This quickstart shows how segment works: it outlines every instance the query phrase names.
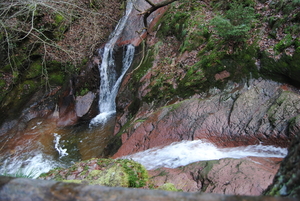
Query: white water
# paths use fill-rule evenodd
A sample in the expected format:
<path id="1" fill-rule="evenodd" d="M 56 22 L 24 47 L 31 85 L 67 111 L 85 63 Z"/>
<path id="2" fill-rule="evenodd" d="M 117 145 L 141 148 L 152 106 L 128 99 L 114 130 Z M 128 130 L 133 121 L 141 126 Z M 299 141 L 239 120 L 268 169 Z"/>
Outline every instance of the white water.
<path id="1" fill-rule="evenodd" d="M 117 74 L 115 70 L 116 66 L 114 58 L 114 50 L 115 44 L 119 38 L 123 31 L 129 16 L 133 8 L 133 3 L 129 0 L 126 7 L 126 12 L 117 25 L 114 31 L 111 35 L 110 39 L 105 45 L 104 49 L 100 50 L 99 52 L 102 56 L 102 62 L 99 66 L 100 76 L 101 80 L 100 84 L 99 107 L 99 114 L 94 118 L 90 121 L 90 126 L 94 126 L 105 123 L 108 117 L 116 112 L 116 106 L 115 99 L 121 82 L 123 77 L 130 66 L 132 62 L 134 56 L 135 48 L 133 45 L 128 45 L 123 48 L 125 53 L 123 57 L 121 73 L 117 79 Z"/>
<path id="2" fill-rule="evenodd" d="M 55 136 L 54 142 L 54 146 L 56 150 L 57 150 L 59 154 L 59 158 L 61 158 L 68 155 L 67 150 L 68 149 L 63 149 L 59 143 L 61 136 L 56 133 L 54 133 L 54 138 Z"/>
<path id="3" fill-rule="evenodd" d="M 287 149 L 272 146 L 256 145 L 247 146 L 243 147 L 229 148 L 218 148 L 212 144 L 199 140 L 193 141 L 184 141 L 173 143 L 171 145 L 161 148 L 154 148 L 141 152 L 123 157 L 124 158 L 131 159 L 144 165 L 146 169 L 150 170 L 162 167 L 173 168 L 190 164 L 191 163 L 199 161 L 213 160 L 217 160 L 223 158 L 242 158 L 250 156 L 261 157 L 269 157 L 284 158 L 287 154 Z"/>
<path id="4" fill-rule="evenodd" d="M 53 160 L 46 156 L 42 153 L 37 151 L 37 152 L 32 153 L 34 152 L 28 154 L 27 156 L 15 157 L 7 159 L 4 161 L 0 169 L 0 173 L 1 175 L 22 176 L 29 176 L 32 178 L 36 178 L 42 173 L 48 172 L 50 170 L 59 166 L 58 162 Z"/>

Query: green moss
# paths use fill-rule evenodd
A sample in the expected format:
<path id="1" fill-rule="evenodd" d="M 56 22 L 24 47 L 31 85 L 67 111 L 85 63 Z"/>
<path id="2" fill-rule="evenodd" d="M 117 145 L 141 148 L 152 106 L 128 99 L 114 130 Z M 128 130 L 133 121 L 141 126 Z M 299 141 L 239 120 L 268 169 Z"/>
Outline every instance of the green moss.
<path id="1" fill-rule="evenodd" d="M 89 91 L 89 89 L 87 88 L 82 88 L 78 94 L 76 95 L 78 96 L 82 96 L 86 95 Z"/>
<path id="2" fill-rule="evenodd" d="M 189 51 L 195 50 L 197 48 L 202 44 L 209 40 L 211 33 L 208 29 L 207 26 L 202 25 L 198 24 L 200 25 L 197 25 L 197 29 L 194 30 L 189 32 L 183 41 L 181 46 L 180 48 L 180 52 Z"/>
<path id="3" fill-rule="evenodd" d="M 56 40 L 60 40 L 61 39 L 68 28 L 69 27 L 69 23 L 68 20 L 66 20 L 64 16 L 58 13 L 55 13 L 53 19 L 54 17 L 54 22 L 51 26 L 50 31 L 51 29 L 51 37 L 49 37 Z"/>
<path id="4" fill-rule="evenodd" d="M 167 183 L 163 184 L 163 185 L 158 187 L 157 190 L 172 191 L 176 191 L 174 192 L 179 191 L 183 191 L 178 189 L 177 189 L 173 183 Z"/>
<path id="5" fill-rule="evenodd" d="M 39 76 L 41 76 L 43 68 L 43 65 L 41 60 L 37 60 L 35 61 L 31 64 L 30 65 L 26 72 L 25 79 L 31 79 L 35 78 Z"/>
<path id="6" fill-rule="evenodd" d="M 49 79 L 48 77 L 50 85 L 62 85 L 64 83 L 65 79 L 65 75 L 61 72 L 56 72 L 49 74 Z"/>
<path id="7" fill-rule="evenodd" d="M 65 20 L 65 18 L 61 15 L 57 13 L 56 13 L 54 17 L 55 24 L 57 25 L 57 26 Z"/>
<path id="8" fill-rule="evenodd" d="M 135 162 L 134 161 L 125 159 L 125 160 L 120 161 L 122 162 L 122 166 L 125 170 L 125 171 L 128 175 L 129 187 L 141 187 L 145 186 L 147 181 L 148 181 L 148 173 L 146 169 L 140 164 Z M 117 159 L 120 160 L 122 159 Z"/>
<path id="9" fill-rule="evenodd" d="M 132 77 L 133 77 L 133 81 L 136 82 L 140 81 L 140 80 L 152 66 L 154 59 L 154 49 L 156 48 L 156 46 L 159 46 L 159 44 L 158 42 L 154 48 L 153 49 L 149 48 L 147 51 L 144 59 L 140 66 L 136 69 L 134 71 Z"/>
<path id="10" fill-rule="evenodd" d="M 124 173 L 124 169 L 120 166 L 116 165 L 104 170 L 92 170 L 84 180 L 88 182 L 89 184 L 94 185 L 117 186 L 126 187 L 128 187 L 129 186 L 129 182 L 128 175 Z"/>
<path id="11" fill-rule="evenodd" d="M 89 160 L 80 162 L 75 164 L 71 167 L 67 169 L 56 169 L 52 170 L 45 174 L 41 175 L 41 178 L 46 178 L 50 177 L 56 180 L 68 182 L 82 183 L 86 183 L 94 185 L 116 186 L 129 187 L 141 187 L 145 186 L 148 179 L 148 173 L 146 169 L 140 164 L 130 160 L 124 159 L 91 159 Z M 80 173 L 76 173 L 77 177 L 71 180 L 67 180 L 68 176 L 73 174 L 73 170 L 83 169 Z M 98 169 L 93 169 L 96 163 L 98 165 Z"/>
<path id="12" fill-rule="evenodd" d="M 168 12 L 161 20 L 162 23 L 159 32 L 158 31 L 159 36 L 165 36 L 174 35 L 178 40 L 182 40 L 185 36 L 187 34 L 187 30 L 186 28 L 188 27 L 187 22 L 190 16 L 191 15 L 187 12 L 175 12 L 177 13 Z"/>
<path id="13" fill-rule="evenodd" d="M 292 82 L 300 83 L 300 48 L 298 47 L 294 53 L 293 56 L 291 56 L 284 54 L 277 60 L 272 59 L 274 58 L 269 57 L 267 53 L 262 53 L 261 56 L 261 73 L 267 77 L 272 79 L 276 81 L 285 82 L 291 83 Z"/>
<path id="14" fill-rule="evenodd" d="M 62 180 L 62 182 L 71 183 L 76 183 L 80 184 L 84 181 L 80 180 Z"/>
<path id="15" fill-rule="evenodd" d="M 293 38 L 291 38 L 293 37 L 289 34 L 285 36 L 280 42 L 276 44 L 274 48 L 276 50 L 274 51 L 281 52 L 288 47 L 290 47 L 294 42 Z"/>

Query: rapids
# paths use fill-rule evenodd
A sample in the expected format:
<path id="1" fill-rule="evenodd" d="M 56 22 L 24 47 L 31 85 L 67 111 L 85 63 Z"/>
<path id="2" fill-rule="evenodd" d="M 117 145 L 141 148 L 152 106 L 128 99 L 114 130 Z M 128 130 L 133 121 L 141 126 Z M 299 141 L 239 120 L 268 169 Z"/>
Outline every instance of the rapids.
<path id="1" fill-rule="evenodd" d="M 232 148 L 219 148 L 211 143 L 200 140 L 193 141 L 184 141 L 173 143 L 167 146 L 163 147 L 158 147 L 150 149 L 120 158 L 130 159 L 140 163 L 145 166 L 149 170 L 156 169 L 162 167 L 172 168 L 176 168 L 180 166 L 184 166 L 194 162 L 212 160 L 216 160 L 224 158 L 242 158 L 250 156 L 261 157 L 267 157 L 284 158 L 287 154 L 287 149 L 278 147 L 261 145 L 256 145 L 244 146 Z"/>

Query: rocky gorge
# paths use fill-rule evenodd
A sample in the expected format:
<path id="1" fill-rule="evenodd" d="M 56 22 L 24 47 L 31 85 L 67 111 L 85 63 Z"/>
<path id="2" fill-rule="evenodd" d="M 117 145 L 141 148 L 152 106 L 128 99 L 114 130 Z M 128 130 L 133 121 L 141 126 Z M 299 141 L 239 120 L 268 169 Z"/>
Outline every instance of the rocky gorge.
<path id="1" fill-rule="evenodd" d="M 111 134 L 103 138 L 101 146 L 96 140 L 87 141 L 89 146 L 81 148 L 90 132 L 82 133 L 74 130 L 81 126 L 80 130 L 88 129 L 87 124 L 97 113 L 100 77 L 98 67 L 102 59 L 100 54 L 96 53 L 90 57 L 90 61 L 62 84 L 58 84 L 45 94 L 42 89 L 36 91 L 28 84 L 1 97 L 1 113 L 9 115 L 1 118 L 1 154 L 5 160 L 1 161 L 3 166 L 9 158 L 20 158 L 22 154 L 40 148 L 46 153 L 64 159 L 61 155 L 57 156 L 58 145 L 62 146 L 59 150 L 68 150 L 71 162 L 95 158 L 119 158 L 158 147 L 162 148 L 176 142 L 204 140 L 219 148 L 232 148 L 253 145 L 268 145 L 290 149 L 287 157 L 281 162 L 282 158 L 262 157 L 249 157 L 238 159 L 229 158 L 196 162 L 184 166 L 173 168 L 162 167 L 154 170 L 148 170 L 147 182 L 141 186 L 123 185 L 118 186 L 193 192 L 258 196 L 263 193 L 274 196 L 284 196 L 299 197 L 298 187 L 299 177 L 297 169 L 299 162 L 298 142 L 300 125 L 299 76 L 299 14 L 298 1 L 251 1 L 230 3 L 226 1 L 158 1 L 135 1 L 135 8 L 130 15 L 128 24 L 116 44 L 121 47 L 127 44 L 133 44 L 137 49 L 133 63 L 123 80 L 116 99 L 116 116 L 106 129 Z M 136 179 L 143 175 L 140 169 L 135 171 L 132 164 L 112 162 L 103 166 L 94 161 L 70 167 L 45 178 L 52 179 L 66 173 L 65 177 L 57 180 L 95 184 L 82 177 L 88 172 L 96 180 L 102 175 L 108 176 L 110 182 L 99 183 L 110 186 L 117 177 L 109 176 L 110 172 L 126 175 L 122 178 L 132 178 L 133 172 L 128 172 L 128 167 L 133 170 Z M 8 195 L 10 179 L 3 179 L 0 194 Z M 144 11 L 152 11 L 145 26 Z M 116 48 L 116 59 L 122 55 L 122 48 Z M 11 97 L 15 94 L 22 101 L 18 102 Z M 61 141 L 52 134 L 57 133 L 63 137 Z M 161 2 L 167 5 L 152 10 Z M 30 148 L 22 148 L 23 144 L 33 144 Z M 96 130 L 92 133 L 96 136 L 103 131 Z M 223 27 L 223 15 L 227 24 Z M 262 200 L 274 198 L 257 197 Z M 236 31 L 231 34 L 228 29 Z M 29 98 L 23 100 L 25 94 Z M 55 140 L 57 147 L 53 149 Z"/>

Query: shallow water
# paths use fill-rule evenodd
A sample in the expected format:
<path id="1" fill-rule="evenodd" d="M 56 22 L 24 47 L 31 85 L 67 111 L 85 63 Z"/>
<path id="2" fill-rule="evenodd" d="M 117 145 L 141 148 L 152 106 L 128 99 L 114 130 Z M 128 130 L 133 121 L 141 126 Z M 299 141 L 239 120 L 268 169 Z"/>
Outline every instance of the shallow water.
<path id="1" fill-rule="evenodd" d="M 67 167 L 75 162 L 101 156 L 103 150 L 112 136 L 115 122 L 115 116 L 113 115 L 108 117 L 106 124 L 101 124 L 96 127 L 89 128 L 88 124 L 80 125 L 62 129 L 56 128 L 56 124 L 53 120 L 35 119 L 29 122 L 26 128 L 22 131 L 14 130 L 7 134 L 12 137 L 5 140 L 0 143 L 1 150 L 0 151 L 0 174 L 7 174 L 24 173 L 25 175 L 32 174 L 36 177 L 40 174 L 56 167 Z"/>

